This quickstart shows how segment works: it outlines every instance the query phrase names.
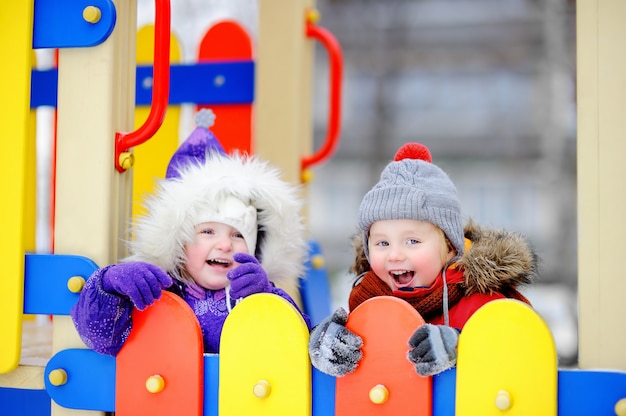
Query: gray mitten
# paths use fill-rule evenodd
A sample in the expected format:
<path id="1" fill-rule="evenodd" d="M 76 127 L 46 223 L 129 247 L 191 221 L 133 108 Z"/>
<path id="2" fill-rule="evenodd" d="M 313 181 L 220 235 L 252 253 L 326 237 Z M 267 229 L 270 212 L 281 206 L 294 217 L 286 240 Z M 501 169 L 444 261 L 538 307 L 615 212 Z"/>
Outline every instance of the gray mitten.
<path id="1" fill-rule="evenodd" d="M 130 299 L 137 309 L 143 310 L 161 296 L 162 289 L 169 287 L 173 284 L 173 280 L 167 273 L 157 266 L 152 264 L 141 262 L 130 262 L 110 266 L 103 272 L 102 283 L 103 288 L 106 292 L 119 294 Z"/>
<path id="2" fill-rule="evenodd" d="M 408 353 L 408 358 L 415 366 L 417 373 L 423 376 L 428 376 L 437 374 L 445 370 L 455 366 L 457 358 L 457 348 L 459 333 L 457 329 L 448 326 L 440 325 L 425 324 L 418 328 L 409 340 L 409 345 L 411 349 Z"/>
<path id="3" fill-rule="evenodd" d="M 309 353 L 312 364 L 319 370 L 329 375 L 338 377 L 343 376 L 354 371 L 362 356 L 361 348 L 363 344 L 361 337 L 348 330 L 345 326 L 348 315 L 346 311 L 342 308 L 338 308 L 331 317 L 327 318 L 314 328 L 311 332 L 309 343 Z"/>

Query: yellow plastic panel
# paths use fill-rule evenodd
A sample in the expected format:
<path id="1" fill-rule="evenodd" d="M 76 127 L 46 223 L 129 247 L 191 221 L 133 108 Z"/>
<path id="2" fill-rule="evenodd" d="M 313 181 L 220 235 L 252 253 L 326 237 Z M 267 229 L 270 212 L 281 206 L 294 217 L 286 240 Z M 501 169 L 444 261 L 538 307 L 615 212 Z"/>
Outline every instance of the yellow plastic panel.
<path id="1" fill-rule="evenodd" d="M 308 330 L 301 316 L 293 306 L 279 296 L 271 294 L 257 294 L 244 299 L 232 311 L 226 321 L 221 338 L 220 363 L 219 416 L 253 415 L 258 416 L 307 416 L 311 414 L 311 366 L 308 355 Z"/>
<path id="2" fill-rule="evenodd" d="M 145 196 L 153 191 L 156 179 L 164 178 L 168 163 L 178 146 L 179 138 L 180 106 L 168 106 L 164 120 L 157 133 L 146 142 L 133 149 L 135 163 L 133 169 L 133 203 L 132 214 L 134 218 L 144 213 L 142 205 L 142 201 Z M 137 46 L 136 55 L 137 65 L 152 65 L 154 54 L 154 25 L 148 25 L 141 28 L 137 33 Z M 180 41 L 172 34 L 170 40 L 170 63 L 179 63 L 181 56 Z M 135 110 L 135 130 L 144 124 L 150 112 L 150 106 L 138 106 Z M 141 89 L 147 80 L 137 79 L 136 81 Z"/>
<path id="3" fill-rule="evenodd" d="M 31 60 L 34 5 L 32 1 L 0 2 L 0 49 L 5 57 L 10 57 L 10 64 L 5 64 L 0 82 L 0 89 L 2 93 L 0 100 L 0 121 L 3 131 L 3 138 L 0 150 L 0 175 L 3 179 L 0 183 L 0 194 L 5 202 L 0 205 L 0 259 L 3 269 L 0 279 L 0 367 L 0 373 L 6 373 L 16 368 L 19 362 L 21 343 L 21 324 L 23 304 L 24 238 L 26 195 L 27 136 L 29 131 L 30 101 Z"/>
<path id="4" fill-rule="evenodd" d="M 466 324 L 460 336 L 457 367 L 456 416 L 484 416 L 495 415 L 520 416 L 537 415 L 548 416 L 557 414 L 557 358 L 553 338 L 545 322 L 526 304 L 513 300 L 497 300 L 487 304 L 477 311 Z"/>

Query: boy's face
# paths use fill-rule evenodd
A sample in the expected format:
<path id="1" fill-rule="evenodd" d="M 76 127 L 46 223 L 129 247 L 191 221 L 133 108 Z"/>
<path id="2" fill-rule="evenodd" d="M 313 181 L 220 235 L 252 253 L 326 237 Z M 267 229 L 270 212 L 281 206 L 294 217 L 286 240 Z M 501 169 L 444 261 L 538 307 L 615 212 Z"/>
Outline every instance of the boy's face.
<path id="1" fill-rule="evenodd" d="M 185 246 L 185 254 L 187 258 L 186 270 L 196 283 L 206 289 L 217 290 L 225 288 L 229 282 L 226 276 L 227 272 L 239 265 L 232 260 L 233 254 L 237 252 L 248 253 L 247 245 L 241 233 L 236 229 L 226 224 L 215 222 L 200 223 L 194 227 L 195 240 Z"/>
<path id="2" fill-rule="evenodd" d="M 443 234 L 436 226 L 429 222 L 413 220 L 384 220 L 374 222 L 370 229 L 368 243 L 370 266 L 375 274 L 393 290 L 405 287 L 427 287 L 431 286 L 447 261 L 453 258 L 454 252 L 448 250 Z"/>

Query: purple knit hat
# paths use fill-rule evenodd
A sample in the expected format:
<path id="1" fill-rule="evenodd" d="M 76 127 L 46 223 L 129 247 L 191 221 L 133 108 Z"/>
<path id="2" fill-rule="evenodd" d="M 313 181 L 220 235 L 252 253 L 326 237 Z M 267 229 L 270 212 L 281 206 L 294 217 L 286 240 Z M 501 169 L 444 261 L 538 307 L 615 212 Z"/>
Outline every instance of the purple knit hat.
<path id="1" fill-rule="evenodd" d="M 194 121 L 197 126 L 187 139 L 181 144 L 172 157 L 168 166 L 166 173 L 166 179 L 176 178 L 180 178 L 180 170 L 183 169 L 193 162 L 200 164 L 205 162 L 207 154 L 215 152 L 226 154 L 225 150 L 215 136 L 208 128 L 214 125 L 215 116 L 212 110 L 208 109 L 202 109 L 194 116 Z"/>

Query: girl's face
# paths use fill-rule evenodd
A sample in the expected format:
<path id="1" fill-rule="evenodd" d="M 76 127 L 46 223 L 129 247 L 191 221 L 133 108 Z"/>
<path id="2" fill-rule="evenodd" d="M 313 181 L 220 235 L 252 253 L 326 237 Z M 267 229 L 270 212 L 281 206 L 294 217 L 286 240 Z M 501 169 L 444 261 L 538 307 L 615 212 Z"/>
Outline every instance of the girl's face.
<path id="1" fill-rule="evenodd" d="M 196 283 L 205 289 L 216 290 L 225 288 L 229 282 L 226 276 L 227 272 L 238 265 L 232 258 L 233 254 L 237 252 L 248 253 L 247 245 L 241 233 L 231 226 L 216 222 L 206 222 L 194 226 L 195 240 L 185 246 L 185 254 L 187 259 L 186 270 Z"/>
<path id="2" fill-rule="evenodd" d="M 448 249 L 443 232 L 437 227 L 429 222 L 413 220 L 383 220 L 374 222 L 371 227 L 368 242 L 370 265 L 375 274 L 393 290 L 405 287 L 430 287 L 446 263 L 454 257 L 455 252 Z"/>

